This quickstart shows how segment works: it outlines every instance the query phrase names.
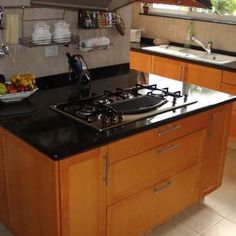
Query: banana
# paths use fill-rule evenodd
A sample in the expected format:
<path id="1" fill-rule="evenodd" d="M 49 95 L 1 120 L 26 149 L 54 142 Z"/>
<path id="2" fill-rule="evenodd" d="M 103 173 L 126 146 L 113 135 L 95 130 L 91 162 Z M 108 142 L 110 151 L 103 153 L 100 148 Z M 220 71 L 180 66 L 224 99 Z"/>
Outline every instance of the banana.
<path id="1" fill-rule="evenodd" d="M 29 86 L 31 88 L 35 87 L 36 79 L 35 81 L 35 76 L 32 74 L 24 74 L 20 75 L 19 74 L 12 76 L 10 79 L 13 84 L 17 86 L 23 85 L 24 86 Z"/>

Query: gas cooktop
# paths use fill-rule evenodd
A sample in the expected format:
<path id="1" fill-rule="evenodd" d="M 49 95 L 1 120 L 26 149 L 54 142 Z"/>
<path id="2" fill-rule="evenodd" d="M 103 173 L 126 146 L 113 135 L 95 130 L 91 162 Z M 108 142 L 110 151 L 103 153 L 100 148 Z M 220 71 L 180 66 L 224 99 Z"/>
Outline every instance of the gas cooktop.
<path id="1" fill-rule="evenodd" d="M 132 122 L 166 112 L 170 111 L 174 111 L 179 108 L 187 106 L 195 103 L 198 101 L 191 101 L 186 94 L 183 94 L 179 91 L 170 92 L 168 88 L 157 88 L 157 84 L 147 85 L 136 84 L 136 86 L 131 88 L 123 89 L 118 88 L 114 91 L 104 91 L 104 93 L 100 95 L 93 95 L 89 97 L 81 99 L 71 99 L 66 102 L 53 105 L 51 108 L 56 111 L 80 122 L 97 130 L 102 131 L 127 124 L 128 123 Z"/>

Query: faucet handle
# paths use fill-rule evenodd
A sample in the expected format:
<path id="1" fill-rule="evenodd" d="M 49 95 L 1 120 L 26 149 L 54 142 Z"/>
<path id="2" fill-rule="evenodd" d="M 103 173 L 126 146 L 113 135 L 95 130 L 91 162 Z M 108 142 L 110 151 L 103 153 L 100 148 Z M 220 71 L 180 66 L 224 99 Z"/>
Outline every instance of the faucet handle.
<path id="1" fill-rule="evenodd" d="M 212 41 L 208 41 L 208 45 L 207 43 L 208 47 L 211 47 L 212 49 L 213 43 Z"/>

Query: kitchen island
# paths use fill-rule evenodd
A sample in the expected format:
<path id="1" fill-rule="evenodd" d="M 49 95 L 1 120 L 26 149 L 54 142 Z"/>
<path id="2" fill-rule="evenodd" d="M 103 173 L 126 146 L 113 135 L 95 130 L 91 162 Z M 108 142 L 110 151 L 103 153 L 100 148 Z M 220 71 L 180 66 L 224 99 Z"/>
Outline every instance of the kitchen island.
<path id="1" fill-rule="evenodd" d="M 1 110 L 5 112 L 1 119 L 2 125 L 0 136 L 1 140 L 0 147 L 0 187 L 0 219 L 17 235 L 23 236 L 52 235 L 58 236 L 97 235 L 106 236 L 120 235 L 140 235 L 147 230 L 162 222 L 220 186 L 222 177 L 232 102 L 236 100 L 234 96 L 201 87 L 164 78 L 150 74 L 145 82 L 151 84 L 157 84 L 162 88 L 168 86 L 170 90 L 180 90 L 182 94 L 186 94 L 196 102 L 188 106 L 149 117 L 102 132 L 97 131 L 74 120 L 66 117 L 52 110 L 50 106 L 56 103 L 66 101 L 73 94 L 77 93 L 75 84 L 66 86 L 42 90 L 38 92 L 22 104 L 0 105 Z M 112 90 L 118 87 L 125 88 L 133 86 L 141 80 L 136 71 L 130 71 L 130 73 L 110 78 L 94 81 L 92 85 L 93 92 L 101 93 L 104 88 Z"/>

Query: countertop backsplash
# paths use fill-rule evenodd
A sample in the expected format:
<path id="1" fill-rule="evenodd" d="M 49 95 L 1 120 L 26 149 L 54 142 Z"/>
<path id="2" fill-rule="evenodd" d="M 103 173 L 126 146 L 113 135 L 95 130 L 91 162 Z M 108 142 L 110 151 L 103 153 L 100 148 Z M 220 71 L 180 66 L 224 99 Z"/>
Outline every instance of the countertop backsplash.
<path id="1" fill-rule="evenodd" d="M 124 20 L 126 28 L 126 32 L 125 36 L 121 36 L 115 29 L 94 29 L 90 30 L 78 29 L 77 22 L 78 16 L 77 11 L 65 10 L 65 21 L 70 24 L 72 33 L 75 34 L 79 34 L 80 39 L 85 39 L 87 38 L 104 36 L 109 38 L 114 45 L 107 50 L 99 50 L 87 53 L 82 52 L 79 50 L 77 45 L 70 45 L 69 47 L 65 47 L 62 45 L 57 45 L 58 49 L 58 56 L 50 57 L 45 57 L 45 50 L 46 46 L 35 47 L 29 48 L 19 44 L 15 45 L 10 45 L 10 54 L 0 61 L 0 74 L 4 74 L 8 79 L 12 74 L 33 73 L 38 77 L 69 72 L 68 71 L 68 65 L 66 55 L 65 57 L 66 52 L 70 52 L 72 54 L 82 54 L 86 59 L 89 68 L 95 68 L 117 64 L 128 63 L 129 59 L 129 32 L 131 25 L 131 16 L 132 6 L 127 6 L 120 9 L 118 12 Z M 46 8 L 25 8 L 24 19 L 26 20 L 24 24 L 24 36 L 30 36 L 32 32 L 34 24 L 38 22 L 34 20 L 44 21 L 51 26 L 51 33 L 53 30 L 53 25 L 56 21 L 46 19 L 59 19 L 63 17 L 64 10 L 60 9 Z M 21 18 L 23 10 L 19 8 L 11 8 L 9 9 L 5 8 L 5 14 L 10 13 L 15 13 L 20 15 Z M 1 36 L 0 38 L 0 44 L 1 42 Z M 21 25 L 20 28 L 22 30 Z M 21 36 L 22 32 L 20 32 Z"/>

